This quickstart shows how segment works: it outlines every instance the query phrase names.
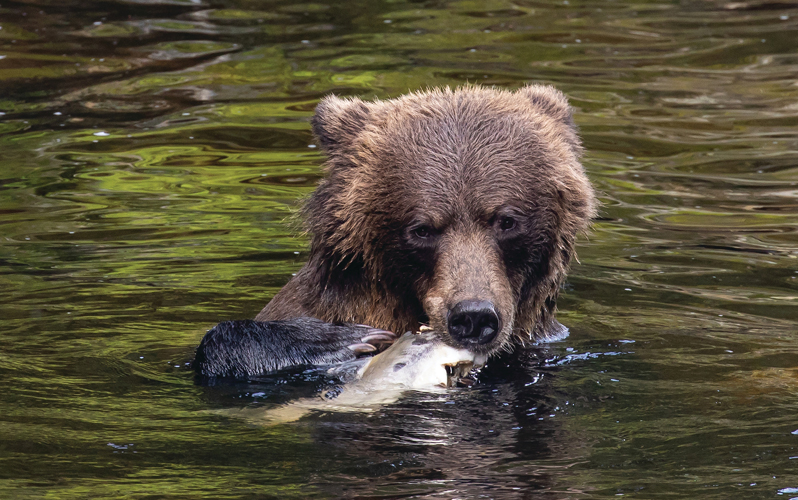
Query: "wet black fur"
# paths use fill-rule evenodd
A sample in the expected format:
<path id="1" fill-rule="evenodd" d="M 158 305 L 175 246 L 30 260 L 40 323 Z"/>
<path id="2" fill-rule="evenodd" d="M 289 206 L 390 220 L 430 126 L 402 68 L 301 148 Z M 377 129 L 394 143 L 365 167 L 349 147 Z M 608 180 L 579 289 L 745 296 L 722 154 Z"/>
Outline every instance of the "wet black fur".
<path id="1" fill-rule="evenodd" d="M 290 320 L 263 322 L 250 320 L 225 321 L 218 324 L 207 333 L 199 345 L 193 365 L 196 372 L 203 377 L 225 377 L 241 379 L 290 367 L 334 364 L 354 359 L 357 354 L 346 346 L 359 343 L 363 337 L 372 332 L 371 328 L 353 325 L 333 325 L 316 319 L 303 317 Z"/>

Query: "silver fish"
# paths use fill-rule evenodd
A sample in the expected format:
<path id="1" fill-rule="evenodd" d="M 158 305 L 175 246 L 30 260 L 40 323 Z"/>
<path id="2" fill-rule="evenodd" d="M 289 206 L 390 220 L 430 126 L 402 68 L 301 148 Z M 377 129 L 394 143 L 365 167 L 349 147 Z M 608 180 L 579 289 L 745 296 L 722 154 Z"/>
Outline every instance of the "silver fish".
<path id="1" fill-rule="evenodd" d="M 486 356 L 473 353 L 465 349 L 454 348 L 440 341 L 431 329 L 423 328 L 419 333 L 406 332 L 385 351 L 372 357 L 332 369 L 329 373 L 339 375 L 348 371 L 351 380 L 335 390 L 326 391 L 317 398 L 303 398 L 274 409 L 250 409 L 238 410 L 240 416 L 254 423 L 269 425 L 294 421 L 313 411 L 352 412 L 369 412 L 398 400 L 405 391 L 411 390 L 432 392 L 445 390 L 463 380 L 471 370 L 485 365 Z M 352 374 L 353 367 L 358 370 Z"/>

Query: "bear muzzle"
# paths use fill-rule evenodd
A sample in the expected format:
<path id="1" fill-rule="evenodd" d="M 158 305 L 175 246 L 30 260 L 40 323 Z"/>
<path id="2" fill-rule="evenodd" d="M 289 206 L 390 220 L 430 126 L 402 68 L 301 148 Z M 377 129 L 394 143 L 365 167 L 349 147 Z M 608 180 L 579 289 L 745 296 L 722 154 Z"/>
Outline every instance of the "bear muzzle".
<path id="1" fill-rule="evenodd" d="M 471 299 L 458 302 L 447 313 L 447 329 L 453 339 L 464 346 L 485 345 L 491 343 L 502 329 L 502 322 L 493 303 L 486 300 Z"/>
<path id="2" fill-rule="evenodd" d="M 515 314 L 514 296 L 500 252 L 491 232 L 475 223 L 454 225 L 443 233 L 438 244 L 437 260 L 429 287 L 421 292 L 422 302 L 431 327 L 438 331 L 447 333 L 445 341 L 454 347 L 463 347 L 473 352 L 489 355 L 503 348 L 510 338 Z"/>

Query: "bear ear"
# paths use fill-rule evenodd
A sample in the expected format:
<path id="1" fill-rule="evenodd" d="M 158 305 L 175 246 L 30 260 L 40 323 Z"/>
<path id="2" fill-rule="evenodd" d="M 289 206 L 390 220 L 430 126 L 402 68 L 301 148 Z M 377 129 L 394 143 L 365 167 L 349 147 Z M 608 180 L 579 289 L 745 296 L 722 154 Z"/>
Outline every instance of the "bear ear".
<path id="1" fill-rule="evenodd" d="M 340 98 L 330 95 L 321 100 L 317 106 L 311 122 L 313 132 L 318 139 L 323 149 L 330 153 L 349 143 L 360 133 L 367 123 L 370 111 L 369 106 L 358 98 Z"/>
<path id="2" fill-rule="evenodd" d="M 583 152 L 581 141 L 577 133 L 577 127 L 573 119 L 571 106 L 570 106 L 566 97 L 563 93 L 551 86 L 534 84 L 528 85 L 516 91 L 516 94 L 525 98 L 529 101 L 534 109 L 554 119 L 565 126 L 562 136 L 571 148 L 578 158 Z"/>
<path id="3" fill-rule="evenodd" d="M 524 97 L 529 100 L 533 107 L 567 125 L 573 126 L 572 110 L 567 99 L 563 93 L 551 86 L 532 84 L 524 87 L 516 91 L 516 94 Z"/>

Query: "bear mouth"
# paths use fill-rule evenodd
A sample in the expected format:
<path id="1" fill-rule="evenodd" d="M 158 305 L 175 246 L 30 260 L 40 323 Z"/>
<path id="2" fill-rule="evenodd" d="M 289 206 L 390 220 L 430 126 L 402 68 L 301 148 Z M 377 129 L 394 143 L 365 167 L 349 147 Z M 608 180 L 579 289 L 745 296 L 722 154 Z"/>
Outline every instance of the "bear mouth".
<path id="1" fill-rule="evenodd" d="M 458 387 L 469 387 L 475 384 L 475 380 L 470 376 L 473 369 L 477 368 L 473 362 L 466 361 L 462 361 L 454 364 L 445 364 L 443 365 L 446 371 L 447 379 L 447 388 Z"/>

